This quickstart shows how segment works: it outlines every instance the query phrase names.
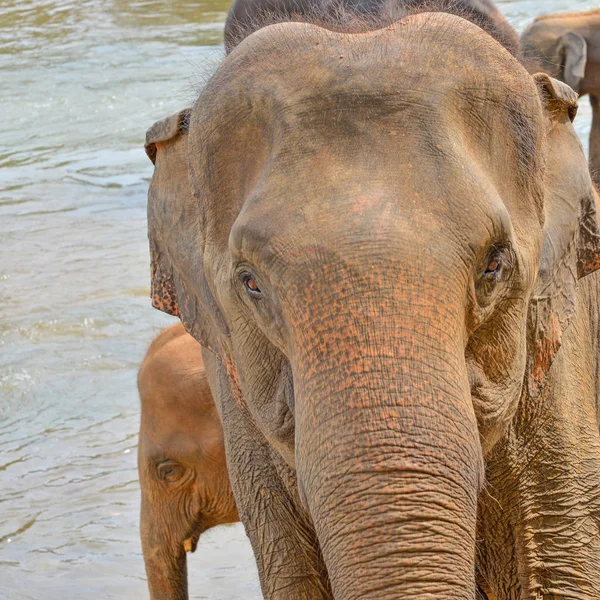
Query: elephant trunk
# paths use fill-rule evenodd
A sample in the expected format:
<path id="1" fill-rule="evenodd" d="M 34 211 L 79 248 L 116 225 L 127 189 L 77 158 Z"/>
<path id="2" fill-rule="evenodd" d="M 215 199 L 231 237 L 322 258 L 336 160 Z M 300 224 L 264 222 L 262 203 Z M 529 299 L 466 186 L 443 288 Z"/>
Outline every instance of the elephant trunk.
<path id="1" fill-rule="evenodd" d="M 178 536 L 173 535 L 169 528 L 169 524 L 162 519 L 153 518 L 151 507 L 142 499 L 141 523 L 140 523 L 142 546 L 151 600 L 188 600 L 188 586 L 186 549 Z"/>
<path id="2" fill-rule="evenodd" d="M 345 312 L 342 319 L 330 314 L 321 322 L 326 323 L 327 332 L 302 328 L 305 345 L 310 351 L 293 357 L 294 379 L 298 384 L 296 403 L 296 460 L 301 497 L 313 520 L 336 600 L 356 599 L 431 598 L 475 599 L 476 587 L 474 577 L 476 508 L 483 467 L 481 450 L 464 361 L 463 337 L 456 327 L 435 327 L 414 314 L 411 323 L 407 311 L 396 319 L 384 316 L 386 311 L 371 307 L 370 315 L 380 314 L 382 318 L 369 321 Z M 339 352 L 322 347 L 333 337 Z"/>

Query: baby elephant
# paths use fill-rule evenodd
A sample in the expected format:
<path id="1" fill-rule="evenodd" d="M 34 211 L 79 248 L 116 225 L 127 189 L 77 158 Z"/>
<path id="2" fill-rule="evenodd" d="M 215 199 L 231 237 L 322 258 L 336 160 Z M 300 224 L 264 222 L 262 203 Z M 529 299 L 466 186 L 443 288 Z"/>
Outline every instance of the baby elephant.
<path id="1" fill-rule="evenodd" d="M 206 530 L 217 525 L 237 522 L 239 519 L 228 477 L 221 424 L 209 387 L 199 345 L 178 323 L 163 331 L 152 343 L 138 374 L 138 384 L 141 401 L 141 425 L 139 438 L 138 465 L 142 496 L 141 515 L 141 537 L 151 600 L 182 600 L 188 598 L 186 552 L 194 552 L 200 536 Z"/>

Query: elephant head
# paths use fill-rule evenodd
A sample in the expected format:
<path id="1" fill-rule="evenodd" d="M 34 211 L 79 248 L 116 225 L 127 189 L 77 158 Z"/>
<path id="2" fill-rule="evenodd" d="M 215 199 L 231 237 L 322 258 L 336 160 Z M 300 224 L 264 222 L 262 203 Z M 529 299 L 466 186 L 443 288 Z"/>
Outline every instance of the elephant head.
<path id="1" fill-rule="evenodd" d="M 148 209 L 154 305 L 180 317 L 187 330 L 217 356 L 241 391 L 239 399 L 268 443 L 296 473 L 302 506 L 312 520 L 335 598 L 441 597 L 473 598 L 476 506 L 485 457 L 513 417 L 524 385 L 537 394 L 569 324 L 577 280 L 600 266 L 593 190 L 581 149 L 568 157 L 570 169 L 552 170 L 566 158 L 550 144 L 556 123 L 569 125 L 576 108 L 574 92 L 544 75 L 533 77 L 503 48 L 479 28 L 453 15 L 423 12 L 371 33 L 345 34 L 298 22 L 269 26 L 248 37 L 224 61 L 188 115 L 171 117 L 162 130 L 186 136 L 189 185 L 181 165 L 152 180 Z M 165 137 L 166 157 L 174 139 Z"/>
<path id="2" fill-rule="evenodd" d="M 593 118 L 589 141 L 589 165 L 596 184 L 600 184 L 600 10 L 596 9 L 586 12 L 545 15 L 535 20 L 524 32 L 521 39 L 522 55 L 536 63 L 547 73 L 565 82 L 581 95 L 589 94 L 593 113 Z"/>
<path id="3" fill-rule="evenodd" d="M 590 11 L 578 13 L 551 14 L 538 17 L 521 35 L 521 48 L 525 57 L 539 62 L 539 66 L 547 73 L 565 82 L 579 94 L 591 93 L 600 91 L 600 9 L 595 9 Z"/>
<path id="4" fill-rule="evenodd" d="M 162 332 L 153 342 L 137 376 L 142 408 L 138 453 L 138 461 L 142 500 L 140 529 L 151 600 L 186 600 L 188 596 L 186 552 L 194 552 L 201 533 L 217 525 L 239 521 L 227 472 L 221 424 L 208 384 L 199 344 L 178 324 Z M 158 149 L 158 171 L 162 168 L 161 149 Z"/>

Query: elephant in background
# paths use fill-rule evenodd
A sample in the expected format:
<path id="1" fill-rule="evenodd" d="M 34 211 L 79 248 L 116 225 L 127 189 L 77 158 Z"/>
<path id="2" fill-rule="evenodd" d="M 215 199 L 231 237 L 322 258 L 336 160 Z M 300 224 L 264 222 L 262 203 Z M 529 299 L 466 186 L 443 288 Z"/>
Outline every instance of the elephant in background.
<path id="1" fill-rule="evenodd" d="M 565 82 L 581 95 L 589 94 L 593 113 L 593 119 L 589 142 L 589 157 L 592 176 L 598 185 L 600 181 L 600 8 L 585 12 L 544 15 L 538 18 L 526 29 L 521 38 L 522 53 L 528 58 L 538 61 L 540 68 L 550 75 Z"/>
<path id="2" fill-rule="evenodd" d="M 250 36 L 225 60 L 192 109 L 158 123 L 149 131 L 147 149 L 156 162 L 148 206 L 153 305 L 177 316 L 200 343 L 224 431 L 228 467 L 237 505 L 256 556 L 265 598 L 474 598 L 476 545 L 479 583 L 491 599 L 530 599 L 577 589 L 586 597 L 599 596 L 599 550 L 581 537 L 596 523 L 600 469 L 597 428 L 589 428 L 589 406 L 596 406 L 596 346 L 583 368 L 573 355 L 580 343 L 597 338 L 595 271 L 600 265 L 594 191 L 582 150 L 571 124 L 577 101 L 571 89 L 545 75 L 532 76 L 482 30 L 447 14 L 419 14 L 369 34 L 334 33 L 308 24 L 290 23 L 268 27 Z M 586 467 L 585 495 L 574 513 L 551 513 L 555 493 L 562 492 L 565 507 L 579 503 L 581 465 Z M 551 482 L 533 467 L 555 467 L 560 448 L 569 448 Z M 583 421 L 590 451 L 578 451 L 572 434 Z"/>
<path id="3" fill-rule="evenodd" d="M 215 526 L 239 521 L 226 467 L 222 428 L 208 383 L 199 345 L 179 323 L 161 332 L 152 343 L 137 376 L 142 409 L 138 451 L 138 466 L 142 495 L 141 518 L 141 538 L 151 600 L 184 600 L 188 598 L 186 552 L 194 552 L 201 534 Z"/>

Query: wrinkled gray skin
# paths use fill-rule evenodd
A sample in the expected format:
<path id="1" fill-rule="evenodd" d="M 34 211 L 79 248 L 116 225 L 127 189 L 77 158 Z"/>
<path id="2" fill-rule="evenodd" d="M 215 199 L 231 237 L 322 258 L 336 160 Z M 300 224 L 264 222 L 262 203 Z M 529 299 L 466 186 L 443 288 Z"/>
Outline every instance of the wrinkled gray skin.
<path id="1" fill-rule="evenodd" d="M 600 538 L 598 531 L 600 512 L 600 440 L 599 433 L 600 347 L 600 274 L 594 272 L 579 282 L 575 294 L 566 301 L 565 310 L 573 317 L 562 335 L 562 343 L 542 388 L 536 391 L 529 387 L 524 389 L 518 409 L 507 432 L 486 458 L 486 483 L 479 499 L 478 522 L 478 546 L 477 559 L 481 585 L 491 600 L 541 599 L 546 600 L 600 598 Z M 580 142 L 567 119 L 551 112 L 551 128 L 548 135 L 548 172 L 546 184 L 552 197 L 561 202 L 572 202 L 573 196 L 589 188 L 589 182 L 582 172 L 584 158 Z M 560 227 L 556 212 L 546 209 L 547 226 Z M 540 316 L 530 309 L 530 319 Z M 531 305 L 540 292 L 539 285 Z"/>
<path id="2" fill-rule="evenodd" d="M 148 137 L 157 164 L 148 199 L 154 306 L 179 316 L 186 328 L 200 343 L 224 429 L 228 468 L 237 505 L 256 557 L 266 599 L 320 598 L 353 599 L 474 599 L 476 546 L 480 583 L 491 599 L 600 598 L 600 554 L 594 537 L 600 472 L 593 345 L 585 373 L 574 349 L 595 335 L 597 298 L 592 274 L 600 264 L 594 192 L 584 156 L 571 124 L 576 107 L 574 91 L 544 75 L 532 78 L 507 51 L 474 25 L 447 14 L 420 14 L 370 34 L 342 34 L 295 22 L 267 27 L 248 37 L 223 63 L 191 111 L 155 125 Z M 592 449 L 577 447 L 572 434 L 578 430 Z"/>
<path id="3" fill-rule="evenodd" d="M 505 600 L 538 599 L 548 600 L 569 599 L 585 600 L 600 597 L 600 539 L 598 525 L 600 519 L 599 422 L 598 414 L 600 314 L 600 277 L 594 274 L 582 280 L 576 298 L 575 314 L 548 378 L 547 389 L 536 398 L 525 394 L 508 433 L 486 460 L 486 484 L 480 496 L 478 538 L 485 541 L 478 545 L 477 560 L 482 588 L 490 592 L 489 599 Z"/>
<path id="4" fill-rule="evenodd" d="M 540 68 L 552 76 L 565 82 L 581 95 L 589 94 L 593 112 L 593 120 L 589 143 L 590 168 L 596 183 L 600 184 L 600 8 L 586 12 L 545 15 L 536 19 L 525 31 L 521 38 L 522 50 L 525 56 L 539 61 Z"/>

